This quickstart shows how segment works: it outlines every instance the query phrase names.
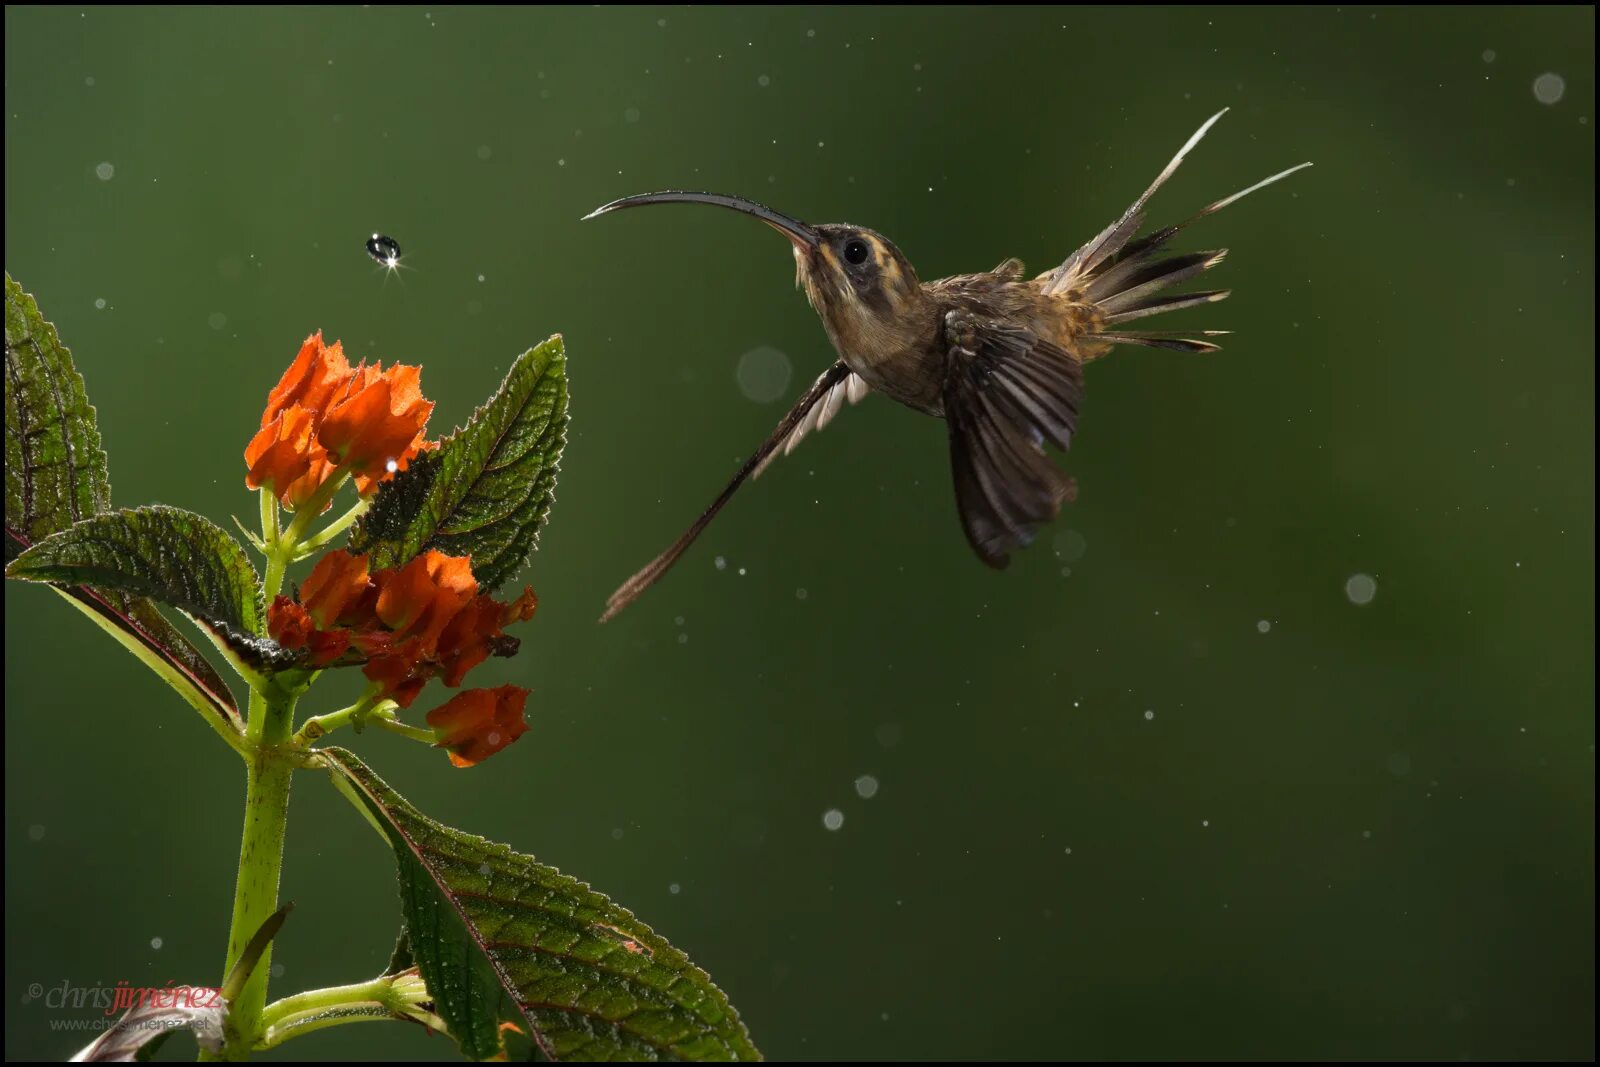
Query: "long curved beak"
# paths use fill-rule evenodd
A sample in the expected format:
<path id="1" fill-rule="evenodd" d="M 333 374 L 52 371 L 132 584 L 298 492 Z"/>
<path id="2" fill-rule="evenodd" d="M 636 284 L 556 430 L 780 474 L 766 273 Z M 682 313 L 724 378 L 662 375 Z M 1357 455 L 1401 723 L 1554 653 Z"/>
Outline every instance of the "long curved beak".
<path id="1" fill-rule="evenodd" d="M 734 196 L 702 192 L 678 191 L 665 191 L 626 197 L 601 206 L 582 218 L 584 221 L 614 211 L 632 207 L 665 203 L 701 203 L 726 208 L 755 217 L 782 233 L 800 249 L 815 249 L 820 239 L 817 231 L 805 223 L 750 200 Z"/>

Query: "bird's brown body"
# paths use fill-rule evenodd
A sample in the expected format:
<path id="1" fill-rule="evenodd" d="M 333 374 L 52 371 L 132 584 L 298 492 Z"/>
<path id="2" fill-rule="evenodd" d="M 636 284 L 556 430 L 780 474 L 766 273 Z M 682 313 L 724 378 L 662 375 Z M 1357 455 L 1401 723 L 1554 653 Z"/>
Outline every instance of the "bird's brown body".
<path id="1" fill-rule="evenodd" d="M 990 271 L 921 282 L 909 260 L 883 235 L 851 224 L 811 226 L 747 200 L 717 194 L 672 192 L 624 198 L 594 212 L 665 202 L 709 203 L 755 216 L 788 237 L 794 249 L 797 285 L 805 291 L 840 359 L 811 386 L 708 510 L 672 546 L 615 592 L 601 621 L 621 611 L 675 562 L 744 481 L 832 419 L 843 406 L 873 391 L 947 422 L 958 509 L 969 544 L 990 566 L 1005 567 L 1011 551 L 1027 544 L 1075 493 L 1075 484 L 1046 456 L 1045 443 L 1066 451 L 1075 432 L 1082 389 L 1082 366 L 1120 343 L 1208 353 L 1216 344 L 1163 333 L 1129 332 L 1123 324 L 1154 314 L 1221 300 L 1227 290 L 1173 295 L 1165 292 L 1221 262 L 1225 251 L 1172 254 L 1165 244 L 1185 226 L 1296 170 L 1292 168 L 1204 208 L 1188 221 L 1135 239 L 1146 202 L 1221 114 L 1202 126 L 1143 195 L 1122 216 L 1058 266 L 1028 280 L 1019 260 L 1009 258 Z"/>

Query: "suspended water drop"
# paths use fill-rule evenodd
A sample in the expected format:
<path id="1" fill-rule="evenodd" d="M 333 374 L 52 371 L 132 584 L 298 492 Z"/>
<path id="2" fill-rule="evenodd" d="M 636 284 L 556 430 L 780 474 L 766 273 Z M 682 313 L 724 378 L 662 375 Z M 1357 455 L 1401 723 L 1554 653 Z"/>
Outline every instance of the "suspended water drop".
<path id="1" fill-rule="evenodd" d="M 1535 97 L 1541 104 L 1552 105 L 1557 103 L 1563 98 L 1566 86 L 1564 78 L 1560 75 L 1552 72 L 1547 72 L 1538 76 L 1533 83 L 1532 90 Z"/>
<path id="2" fill-rule="evenodd" d="M 1368 574 L 1358 573 L 1350 577 L 1345 584 L 1345 592 L 1350 602 L 1359 606 L 1363 606 L 1371 602 L 1375 597 L 1377 586 L 1375 579 Z"/>
<path id="3" fill-rule="evenodd" d="M 382 234 L 374 233 L 365 241 L 365 247 L 369 256 L 380 265 L 391 269 L 398 266 L 402 248 L 391 238 Z"/>

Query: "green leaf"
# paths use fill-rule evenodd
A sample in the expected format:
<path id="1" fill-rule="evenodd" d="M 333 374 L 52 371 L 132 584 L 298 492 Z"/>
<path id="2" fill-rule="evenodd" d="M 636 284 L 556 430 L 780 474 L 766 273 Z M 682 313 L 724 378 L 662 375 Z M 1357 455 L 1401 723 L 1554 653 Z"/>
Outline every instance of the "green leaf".
<path id="1" fill-rule="evenodd" d="M 83 382 L 53 325 L 43 320 L 33 299 L 7 274 L 5 278 L 6 431 L 6 524 L 31 543 L 109 508 L 110 498 L 106 456 L 102 449 L 94 408 L 89 404 Z M 20 547 L 8 537 L 5 557 L 9 563 Z"/>
<path id="2" fill-rule="evenodd" d="M 482 1060 L 502 1053 L 501 1023 L 511 1022 L 533 1038 L 537 1052 L 556 1059 L 607 1060 L 661 1059 L 740 1060 L 760 1058 L 735 1010 L 702 970 L 623 908 L 586 885 L 505 846 L 440 825 L 417 811 L 348 751 L 323 748 L 341 791 L 353 796 L 388 839 L 398 860 L 400 887 L 408 944 L 441 1016 L 467 1056 Z"/>
<path id="3" fill-rule="evenodd" d="M 7 564 L 31 545 L 111 506 L 107 462 L 97 427 L 95 410 L 88 402 L 84 384 L 54 326 L 44 320 L 33 297 L 7 274 L 5 280 L 6 531 L 4 557 Z M 109 590 L 73 587 L 66 592 L 168 663 L 176 675 L 167 681 L 191 687 L 226 717 L 238 720 L 238 708 L 231 692 L 209 661 L 149 601 Z"/>
<path id="4" fill-rule="evenodd" d="M 27 549 L 7 567 L 7 576 L 32 581 L 87 585 L 155 599 L 185 611 L 217 630 L 241 656 L 254 663 L 279 668 L 294 662 L 295 657 L 264 636 L 263 595 L 259 580 L 242 547 L 222 529 L 198 514 L 160 505 L 113 511 L 87 518 Z"/>
<path id="5" fill-rule="evenodd" d="M 560 334 L 519 356 L 497 392 L 467 424 L 383 486 L 350 538 L 351 551 L 370 553 L 374 568 L 397 567 L 427 549 L 471 557 L 475 577 L 486 590 L 496 589 L 519 570 L 534 547 L 551 503 L 568 421 L 564 347 Z"/>

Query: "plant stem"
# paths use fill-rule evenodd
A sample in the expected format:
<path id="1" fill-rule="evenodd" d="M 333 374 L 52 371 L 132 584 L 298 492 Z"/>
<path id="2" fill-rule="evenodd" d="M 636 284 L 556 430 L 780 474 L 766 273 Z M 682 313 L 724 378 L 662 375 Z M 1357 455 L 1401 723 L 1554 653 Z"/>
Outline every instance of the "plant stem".
<path id="1" fill-rule="evenodd" d="M 376 683 L 370 685 L 357 702 L 345 708 L 306 720 L 302 727 L 295 735 L 293 741 L 296 747 L 305 747 L 329 733 L 347 724 L 354 724 L 359 733 L 366 717 L 370 714 L 382 715 L 387 710 L 390 714 L 396 705 L 391 701 L 378 701 L 378 695 L 382 687 Z"/>
<path id="2" fill-rule="evenodd" d="M 443 1032 L 445 1025 L 435 1014 L 420 1006 L 431 998 L 421 977 L 413 970 L 394 975 L 387 975 L 365 983 L 314 990 L 288 997 L 267 1006 L 261 1019 L 261 1035 L 255 1048 L 262 1050 L 273 1048 L 285 1041 L 324 1028 L 347 1023 L 402 1018 L 411 1020 Z"/>
<path id="3" fill-rule="evenodd" d="M 248 734 L 256 749 L 248 767 L 246 805 L 237 882 L 224 975 L 228 974 L 257 930 L 276 911 L 293 764 L 277 751 L 289 741 L 296 697 L 255 692 L 251 696 Z M 223 1059 L 245 1059 L 259 1035 L 271 964 L 270 945 L 230 1008 Z"/>
<path id="4" fill-rule="evenodd" d="M 294 556 L 295 560 L 307 558 L 354 524 L 371 507 L 372 497 L 361 499 L 339 518 L 313 535 L 300 542 Z"/>
<path id="5" fill-rule="evenodd" d="M 339 473 L 327 479 L 299 509 L 286 529 L 279 530 L 279 516 L 275 500 L 263 496 L 262 509 L 263 539 L 267 546 L 266 571 L 263 580 L 264 599 L 270 604 L 281 590 L 287 566 L 297 558 L 297 550 L 309 526 L 327 507 L 336 493 L 349 478 L 348 473 Z"/>

